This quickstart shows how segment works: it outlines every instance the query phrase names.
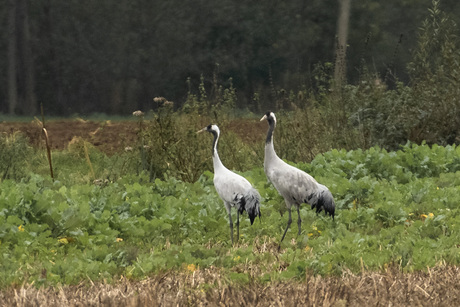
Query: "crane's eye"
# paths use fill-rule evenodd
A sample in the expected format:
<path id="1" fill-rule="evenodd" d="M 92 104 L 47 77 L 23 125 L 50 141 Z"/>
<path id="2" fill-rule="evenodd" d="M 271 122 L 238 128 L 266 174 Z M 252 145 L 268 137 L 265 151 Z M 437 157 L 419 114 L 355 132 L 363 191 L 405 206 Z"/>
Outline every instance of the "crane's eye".
<path id="1" fill-rule="evenodd" d="M 212 124 L 211 124 L 207 126 L 207 130 L 212 130 Z"/>

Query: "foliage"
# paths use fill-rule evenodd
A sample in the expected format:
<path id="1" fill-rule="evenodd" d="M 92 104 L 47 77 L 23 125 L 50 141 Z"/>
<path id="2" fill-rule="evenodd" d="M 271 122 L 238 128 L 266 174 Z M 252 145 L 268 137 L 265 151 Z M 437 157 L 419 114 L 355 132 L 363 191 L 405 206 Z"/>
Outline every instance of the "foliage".
<path id="1" fill-rule="evenodd" d="M 148 171 L 151 181 L 156 178 L 165 179 L 173 177 L 189 182 L 195 182 L 205 170 L 212 169 L 210 149 L 212 143 L 209 135 L 197 135 L 197 131 L 207 126 L 211 123 L 219 125 L 223 142 L 219 142 L 219 151 L 225 164 L 231 169 L 247 169 L 261 160 L 250 146 L 242 141 L 227 128 L 230 124 L 234 113 L 231 109 L 235 102 L 234 90 L 231 86 L 227 89 L 219 88 L 215 97 L 217 104 L 209 101 L 204 87 L 200 87 L 200 97 L 190 94 L 185 105 L 182 110 L 174 111 L 173 103 L 160 96 L 154 99 L 158 104 L 156 111 L 152 114 L 152 118 L 148 119 L 142 115 L 139 119 L 139 134 L 137 151 L 141 158 L 143 170 Z M 236 152 L 234 148 L 239 148 Z"/>
<path id="2" fill-rule="evenodd" d="M 439 1 L 434 1 L 429 17 L 423 22 L 418 39 L 418 46 L 413 52 L 413 60 L 409 65 L 411 80 L 410 86 L 406 85 L 394 76 L 391 81 L 387 78 L 383 79 L 378 75 L 368 69 L 364 63 L 360 68 L 360 81 L 356 84 L 347 84 L 343 88 L 330 91 L 332 74 L 330 63 L 316 65 L 314 72 L 315 86 L 310 95 L 304 94 L 300 97 L 308 97 L 306 105 L 298 96 L 290 100 L 291 105 L 304 107 L 296 108 L 295 113 L 289 115 L 290 123 L 280 124 L 281 137 L 288 142 L 296 142 L 296 147 L 291 144 L 284 144 L 279 147 L 286 151 L 284 156 L 290 159 L 309 161 L 317 154 L 333 148 L 357 149 L 379 146 L 389 150 L 395 150 L 408 141 L 420 144 L 424 141 L 430 144 L 444 145 L 458 143 L 460 132 L 459 76 L 460 68 L 460 40 L 458 36 L 458 28 L 451 18 L 440 9 Z M 289 134 L 296 137 L 289 140 L 283 133 L 283 126 Z M 310 152 L 296 151 L 299 146 L 308 148 Z"/>
<path id="3" fill-rule="evenodd" d="M 115 280 L 121 275 L 130 278 L 140 278 L 159 272 L 171 270 L 191 272 L 213 266 L 221 268 L 226 280 L 243 284 L 253 281 L 266 282 L 287 279 L 304 280 L 308 274 L 340 274 L 350 271 L 357 273 L 363 270 L 379 271 L 394 266 L 404 271 L 423 270 L 441 263 L 456 265 L 460 264 L 457 240 L 460 230 L 458 226 L 460 185 L 460 147 L 417 145 L 408 143 L 395 152 L 375 147 L 365 150 L 333 150 L 317 156 L 311 163 L 296 164 L 332 190 L 338 208 L 335 221 L 304 206 L 300 210 L 303 221 L 301 235 L 296 237 L 296 226 L 291 227 L 279 254 L 276 247 L 287 221 L 281 196 L 267 182 L 262 167 L 255 167 L 243 173 L 257 188 L 262 196 L 262 219 L 251 226 L 246 215 L 241 216 L 239 243 L 230 247 L 229 230 L 226 212 L 212 185 L 212 173 L 205 170 L 197 181 L 188 183 L 172 177 L 151 181 L 146 173 L 124 175 L 102 185 L 74 181 L 76 174 L 65 181 L 55 180 L 32 173 L 27 181 L 3 180 L 0 184 L 0 247 L 1 287 L 28 282 L 36 285 L 75 284 L 83 280 Z M 99 162 L 92 157 L 96 175 Z M 82 167 L 88 167 L 82 157 Z"/>
<path id="4" fill-rule="evenodd" d="M 418 121 L 417 115 L 418 107 L 417 102 L 414 97 L 412 88 L 405 86 L 401 83 L 397 83 L 395 89 L 389 89 L 378 80 L 373 80 L 369 75 L 367 79 L 362 81 L 360 85 L 356 86 L 346 86 L 343 92 L 344 100 L 349 116 L 347 129 L 353 129 L 356 133 L 357 141 L 353 146 L 364 148 L 377 145 L 390 149 L 396 149 L 408 140 L 414 140 L 414 129 Z M 418 138 L 417 142 L 422 142 Z"/>
<path id="5" fill-rule="evenodd" d="M 296 111 L 287 127 L 290 134 L 295 133 L 297 144 L 309 144 L 308 148 L 316 154 L 332 148 L 343 148 L 347 149 L 366 148 L 376 145 L 391 150 L 396 150 L 408 140 L 419 144 L 425 141 L 429 144 L 439 144 L 444 145 L 458 143 L 459 139 L 460 115 L 458 76 L 460 69 L 459 65 L 460 61 L 458 28 L 452 18 L 441 10 L 439 1 L 434 1 L 429 15 L 422 24 L 418 38 L 418 44 L 413 53 L 412 61 L 408 66 L 411 79 L 410 85 L 406 85 L 392 74 L 391 67 L 385 77 L 368 68 L 364 56 L 359 67 L 359 79 L 356 84 L 350 83 L 339 89 L 330 92 L 332 75 L 330 63 L 317 64 L 313 71 L 314 85 L 309 96 L 307 91 L 300 97 L 308 97 L 306 105 L 297 97 L 290 102 L 297 106 L 305 106 Z M 305 154 L 299 158 L 295 152 L 287 155 L 290 159 L 311 161 L 311 154 Z"/>
<path id="6" fill-rule="evenodd" d="M 188 92 L 186 100 L 181 109 L 184 113 L 194 116 L 206 115 L 215 121 L 220 122 L 231 119 L 235 113 L 235 108 L 237 104 L 238 98 L 236 94 L 236 89 L 234 88 L 232 78 L 229 78 L 225 85 L 218 82 L 218 78 L 216 74 L 214 74 L 211 90 L 209 94 L 206 88 L 203 75 L 201 75 L 198 87 L 198 95 L 193 93 L 192 83 L 189 77 L 187 81 L 188 87 Z"/>
<path id="7" fill-rule="evenodd" d="M 413 99 L 417 102 L 414 131 L 417 135 L 412 140 L 418 142 L 425 140 L 430 143 L 449 144 L 455 143 L 459 135 L 460 117 L 460 102 L 458 98 L 460 94 L 459 82 L 460 74 L 460 38 L 458 34 L 459 29 L 456 23 L 445 13 L 440 10 L 440 1 L 433 1 L 433 6 L 430 10 L 430 16 L 423 22 L 417 48 L 414 53 L 413 60 L 409 66 L 413 81 Z"/>
<path id="8" fill-rule="evenodd" d="M 17 132 L 9 135 L 5 134 L 0 134 L 0 180 L 9 179 L 17 179 L 21 178 L 26 175 L 25 169 L 28 163 L 27 157 L 31 154 L 32 150 L 28 144 L 28 140 L 20 133 Z"/>
<path id="9" fill-rule="evenodd" d="M 18 18 L 27 18 L 29 27 L 31 50 L 23 50 L 21 44 L 17 45 L 19 55 L 28 53 L 33 66 L 37 102 L 45 102 L 45 111 L 53 115 L 86 114 L 97 112 L 112 114 L 125 114 L 134 109 L 147 109 L 153 96 L 162 95 L 182 106 L 188 90 L 184 83 L 189 77 L 195 88 L 202 80 L 208 90 L 214 87 L 214 76 L 224 83 L 231 78 L 238 97 L 238 107 L 254 110 L 252 98 L 255 93 L 259 94 L 264 108 L 273 107 L 272 85 L 295 92 L 315 86 L 313 70 L 317 63 L 333 62 L 335 51 L 336 22 L 338 15 L 336 0 L 313 1 L 306 6 L 304 1 L 276 2 L 270 1 L 248 2 L 221 0 L 212 2 L 190 1 L 185 4 L 181 1 L 147 3 L 139 0 L 127 2 L 89 2 L 82 5 L 77 1 L 36 0 L 31 2 Z M 410 80 L 405 67 L 412 59 L 409 51 L 416 49 L 418 21 L 423 19 L 431 0 L 381 1 L 353 2 L 347 53 L 348 79 L 351 85 L 360 80 L 360 70 L 363 58 L 370 69 L 383 80 L 389 69 L 406 83 Z M 452 15 L 452 19 L 458 22 L 459 5 L 457 0 L 442 0 L 440 7 Z M 6 56 L 9 41 L 14 37 L 4 30 L 0 35 L 0 51 Z M 5 74 L 0 76 L 0 101 L 7 101 L 7 79 Z M 0 6 L 1 26 L 8 28 L 9 5 Z M 7 71 L 9 60 L 7 56 L 0 58 L 0 70 Z M 25 64 L 16 67 L 21 78 Z M 0 112 L 8 112 L 6 103 L 0 105 Z M 28 108 L 18 105 L 19 112 L 28 113 Z M 397 43 L 402 33 L 402 43 Z"/>

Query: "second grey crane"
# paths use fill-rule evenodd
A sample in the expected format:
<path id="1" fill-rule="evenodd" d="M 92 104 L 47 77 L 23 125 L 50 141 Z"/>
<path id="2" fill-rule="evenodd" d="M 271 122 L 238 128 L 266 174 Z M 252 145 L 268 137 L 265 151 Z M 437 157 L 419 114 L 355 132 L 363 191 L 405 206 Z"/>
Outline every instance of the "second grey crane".
<path id="1" fill-rule="evenodd" d="M 284 199 L 289 213 L 288 223 L 280 242 L 281 244 L 292 221 L 291 210 L 292 204 L 296 207 L 298 215 L 298 233 L 300 236 L 301 228 L 300 206 L 303 202 L 310 204 L 312 209 L 316 208 L 317 214 L 323 210 L 328 214 L 334 218 L 335 209 L 335 205 L 332 194 L 327 187 L 319 183 L 310 175 L 303 171 L 288 164 L 278 157 L 274 149 L 273 138 L 273 134 L 276 124 L 276 118 L 274 112 L 268 112 L 262 117 L 261 121 L 267 119 L 269 126 L 267 134 L 265 146 L 264 170 L 268 179 L 273 185 Z"/>
<path id="2" fill-rule="evenodd" d="M 247 179 L 229 170 L 222 164 L 217 151 L 217 145 L 220 133 L 220 131 L 217 125 L 210 125 L 197 132 L 199 133 L 205 131 L 212 133 L 214 137 L 212 148 L 212 156 L 214 171 L 214 178 L 213 180 L 215 188 L 218 194 L 223 201 L 228 214 L 230 226 L 232 245 L 233 243 L 233 223 L 231 213 L 231 207 L 235 207 L 237 210 L 237 219 L 236 223 L 237 229 L 237 241 L 239 237 L 239 215 L 246 211 L 248 214 L 252 225 L 256 217 L 261 216 L 260 209 L 260 196 L 258 192 L 250 183 Z"/>

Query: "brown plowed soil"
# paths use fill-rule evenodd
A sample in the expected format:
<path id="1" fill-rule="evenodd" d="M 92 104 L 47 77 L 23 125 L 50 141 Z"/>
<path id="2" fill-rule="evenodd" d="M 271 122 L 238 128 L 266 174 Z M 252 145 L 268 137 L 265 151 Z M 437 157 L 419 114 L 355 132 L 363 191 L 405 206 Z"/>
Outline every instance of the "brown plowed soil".
<path id="1" fill-rule="evenodd" d="M 105 153 L 110 154 L 120 151 L 126 146 L 135 143 L 137 137 L 138 123 L 130 121 L 117 122 L 103 121 L 99 122 L 79 120 L 57 120 L 47 122 L 45 127 L 48 133 L 50 146 L 52 150 L 57 150 L 65 149 L 71 140 L 75 137 L 80 137 L 86 140 Z M 16 131 L 20 131 L 29 138 L 31 145 L 35 146 L 39 146 L 44 143 L 44 139 L 42 135 L 42 126 L 37 120 L 30 122 L 4 122 L 0 123 L 0 133 L 12 133 Z"/>
<path id="2" fill-rule="evenodd" d="M 55 120 L 46 122 L 46 129 L 48 133 L 50 145 L 52 150 L 61 150 L 66 148 L 71 140 L 75 137 L 81 137 L 92 144 L 101 151 L 109 155 L 114 153 L 123 151 L 125 147 L 134 145 L 137 139 L 137 133 L 140 125 L 135 121 L 89 121 L 77 120 Z M 267 127 L 266 123 L 260 123 L 255 120 L 240 120 L 228 123 L 228 129 L 234 132 L 245 142 L 252 143 L 263 142 Z M 38 147 L 45 143 L 42 134 L 42 127 L 41 123 L 35 120 L 30 122 L 0 122 L 0 133 L 6 133 L 10 134 L 16 131 L 20 131 L 29 138 L 31 145 Z"/>

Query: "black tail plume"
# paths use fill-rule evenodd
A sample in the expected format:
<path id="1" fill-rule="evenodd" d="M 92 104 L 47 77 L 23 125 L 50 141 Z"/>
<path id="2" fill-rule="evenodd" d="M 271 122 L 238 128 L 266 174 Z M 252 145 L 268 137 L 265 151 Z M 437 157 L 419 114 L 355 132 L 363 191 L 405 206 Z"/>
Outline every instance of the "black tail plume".
<path id="1" fill-rule="evenodd" d="M 261 217 L 260 206 L 260 198 L 258 194 L 258 193 L 254 194 L 247 195 L 243 198 L 245 203 L 244 204 L 244 210 L 247 212 L 250 219 L 251 225 L 252 225 L 254 221 L 257 216 Z"/>

